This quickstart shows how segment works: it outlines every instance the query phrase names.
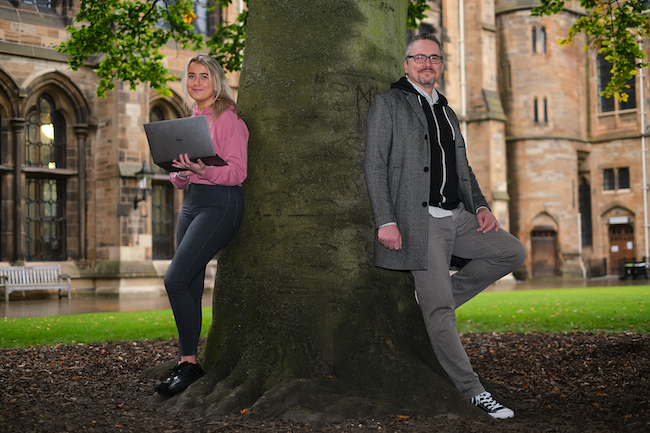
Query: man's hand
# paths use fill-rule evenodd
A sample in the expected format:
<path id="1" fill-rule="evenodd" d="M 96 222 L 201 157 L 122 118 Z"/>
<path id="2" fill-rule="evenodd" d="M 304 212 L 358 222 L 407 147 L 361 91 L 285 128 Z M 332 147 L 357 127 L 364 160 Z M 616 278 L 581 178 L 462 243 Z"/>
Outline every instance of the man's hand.
<path id="1" fill-rule="evenodd" d="M 481 232 L 486 233 L 494 229 L 496 233 L 499 229 L 500 225 L 495 216 L 486 208 L 480 208 L 476 215 L 478 221 L 479 227 L 476 231 L 483 231 Z"/>
<path id="2" fill-rule="evenodd" d="M 400 250 L 402 247 L 402 237 L 397 225 L 387 225 L 379 228 L 378 231 L 378 238 L 381 245 L 392 250 Z"/>

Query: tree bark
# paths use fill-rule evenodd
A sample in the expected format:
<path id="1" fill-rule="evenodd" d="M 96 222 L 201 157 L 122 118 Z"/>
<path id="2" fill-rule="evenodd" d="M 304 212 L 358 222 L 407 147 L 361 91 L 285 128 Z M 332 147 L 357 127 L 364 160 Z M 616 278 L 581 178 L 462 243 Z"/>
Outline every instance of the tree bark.
<path id="1" fill-rule="evenodd" d="M 375 229 L 363 174 L 365 119 L 372 98 L 401 76 L 406 29 L 406 0 L 250 0 L 245 56 L 239 91 L 239 108 L 250 130 L 249 155 L 249 177 L 244 184 L 245 214 L 238 235 L 221 254 L 214 295 L 212 327 L 199 360 L 208 375 L 166 404 L 199 410 L 208 415 L 223 415 L 249 408 L 248 416 L 292 418 L 309 422 L 396 413 L 469 413 L 474 410 L 450 382 L 434 358 L 414 296 L 411 273 L 381 270 L 371 266 Z"/>

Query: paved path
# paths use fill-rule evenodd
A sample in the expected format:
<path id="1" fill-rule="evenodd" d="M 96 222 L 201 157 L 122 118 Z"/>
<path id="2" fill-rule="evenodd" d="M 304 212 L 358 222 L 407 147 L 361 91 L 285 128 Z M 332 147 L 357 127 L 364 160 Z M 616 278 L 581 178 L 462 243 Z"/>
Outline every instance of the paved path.
<path id="1" fill-rule="evenodd" d="M 36 292 L 16 292 L 8 304 L 0 300 L 0 317 L 14 318 L 19 317 L 31 317 L 106 312 L 139 311 L 169 309 L 170 305 L 166 295 L 129 295 L 117 296 L 95 295 L 93 290 L 74 291 L 70 300 L 65 297 L 59 299 L 54 291 L 50 293 Z M 560 279 L 551 279 L 539 281 L 508 281 L 495 283 L 486 290 L 490 291 L 526 290 L 565 287 L 564 288 L 617 286 L 626 285 L 649 285 L 648 280 L 621 280 L 614 276 L 607 276 L 593 279 L 568 281 Z M 203 299 L 203 306 L 212 306 L 212 290 L 206 290 Z"/>
<path id="2" fill-rule="evenodd" d="M 16 295 L 12 294 L 12 299 L 8 304 L 0 301 L 0 317 L 14 318 L 19 317 L 31 317 L 108 312 L 138 311 L 167 309 L 171 308 L 166 295 L 137 295 L 119 296 L 95 295 L 92 290 L 74 291 L 69 301 L 65 296 L 59 300 L 55 291 L 50 294 L 34 292 L 25 292 L 25 298 L 21 299 L 19 291 Z M 204 292 L 203 305 L 209 307 L 212 303 L 212 290 Z"/>

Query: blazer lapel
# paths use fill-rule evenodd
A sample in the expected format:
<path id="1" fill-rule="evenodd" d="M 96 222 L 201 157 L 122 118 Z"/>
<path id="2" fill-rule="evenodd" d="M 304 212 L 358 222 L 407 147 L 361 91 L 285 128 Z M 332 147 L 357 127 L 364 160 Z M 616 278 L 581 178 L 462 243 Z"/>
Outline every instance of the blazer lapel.
<path id="1" fill-rule="evenodd" d="M 416 114 L 416 115 L 421 122 L 424 127 L 428 130 L 429 126 L 422 106 L 417 95 L 413 93 L 404 92 L 406 93 L 406 98 L 409 104 Z"/>

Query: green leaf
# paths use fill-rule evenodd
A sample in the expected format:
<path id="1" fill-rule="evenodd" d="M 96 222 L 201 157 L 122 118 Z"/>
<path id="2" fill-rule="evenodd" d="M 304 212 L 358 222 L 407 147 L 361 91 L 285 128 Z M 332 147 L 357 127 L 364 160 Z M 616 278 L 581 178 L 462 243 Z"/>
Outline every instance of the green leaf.
<path id="1" fill-rule="evenodd" d="M 613 0 L 581 0 L 580 4 L 586 11 L 586 15 L 578 19 L 571 27 L 567 38 L 560 41 L 560 45 L 568 45 L 576 35 L 583 33 L 587 35 L 587 47 L 594 47 L 613 65 L 611 78 L 601 95 L 618 99 L 625 101 L 628 96 L 624 91 L 627 81 L 636 74 L 638 68 L 646 67 L 649 63 L 643 61 L 646 55 L 639 45 L 640 41 L 650 36 L 650 16 L 645 12 L 648 8 L 646 0 L 629 0 L 623 3 Z M 564 0 L 541 0 L 541 5 L 532 9 L 531 16 L 550 16 L 561 12 L 565 4 Z"/>
<path id="2" fill-rule="evenodd" d="M 430 9 L 430 7 L 425 0 L 409 0 L 407 14 L 407 25 L 409 29 L 416 29 L 419 27 L 420 23 L 426 16 L 425 12 Z"/>
<path id="3" fill-rule="evenodd" d="M 178 0 L 169 4 L 152 0 L 145 1 L 99 0 L 82 0 L 79 10 L 75 18 L 75 25 L 68 27 L 70 40 L 57 46 L 57 50 L 69 56 L 69 64 L 72 70 L 77 70 L 81 67 L 92 65 L 96 59 L 101 59 L 95 71 L 100 79 L 96 92 L 98 96 L 105 96 L 107 91 L 114 89 L 116 80 L 126 81 L 133 90 L 138 83 L 147 82 L 157 91 L 164 91 L 168 82 L 175 79 L 163 65 L 163 56 L 159 49 L 171 40 L 188 49 L 200 49 L 203 45 L 203 37 L 193 31 L 194 27 L 183 19 L 193 8 L 193 2 L 189 0 Z"/>
<path id="4" fill-rule="evenodd" d="M 247 9 L 239 15 L 235 23 L 221 24 L 208 41 L 194 31 L 191 19 L 194 9 L 194 2 L 190 0 L 161 1 L 155 0 L 82 0 L 73 25 L 67 28 L 70 39 L 56 47 L 57 51 L 69 55 L 69 67 L 75 71 L 84 66 L 93 66 L 99 81 L 96 92 L 97 96 L 105 97 L 107 92 L 115 89 L 115 81 L 124 81 L 133 90 L 138 84 L 148 82 L 151 87 L 163 95 L 171 94 L 167 83 L 176 79 L 164 66 L 164 57 L 160 52 L 161 47 L 172 41 L 183 49 L 197 50 L 206 45 L 210 54 L 220 62 L 226 71 L 239 71 L 242 64 L 248 14 Z M 430 8 L 425 0 L 408 0 L 408 28 L 417 28 Z M 224 8 L 230 5 L 233 0 L 215 0 L 205 9 L 212 10 L 218 7 Z"/>

